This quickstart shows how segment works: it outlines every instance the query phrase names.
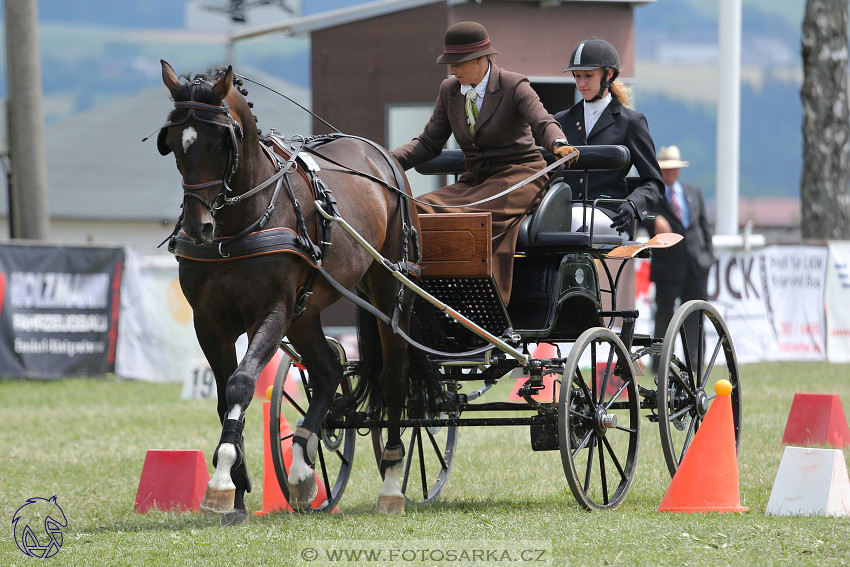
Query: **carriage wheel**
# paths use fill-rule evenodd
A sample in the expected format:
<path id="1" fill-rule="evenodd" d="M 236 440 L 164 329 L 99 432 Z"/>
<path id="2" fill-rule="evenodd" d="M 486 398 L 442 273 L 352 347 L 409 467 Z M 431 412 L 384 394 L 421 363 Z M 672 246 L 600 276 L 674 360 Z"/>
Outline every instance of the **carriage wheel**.
<path id="1" fill-rule="evenodd" d="M 612 330 L 599 327 L 586 330 L 573 345 L 566 362 L 560 391 L 559 414 L 559 444 L 564 471 L 575 499 L 587 510 L 616 508 L 623 501 L 633 481 L 639 445 L 640 407 L 636 382 L 630 356 L 620 338 Z"/>
<path id="2" fill-rule="evenodd" d="M 443 426 L 430 427 L 412 426 L 403 428 L 401 434 L 406 453 L 404 459 L 404 470 L 401 489 L 407 503 L 424 504 L 438 499 L 449 478 L 453 464 L 457 442 L 457 426 Z M 372 440 L 375 457 L 379 467 L 384 446 L 384 429 L 372 429 Z M 444 413 L 436 417 L 442 418 L 453 417 Z M 413 419 L 418 418 L 415 411 L 408 418 Z"/>
<path id="3" fill-rule="evenodd" d="M 733 386 L 731 397 L 736 445 L 739 449 L 742 420 L 740 384 L 736 357 L 733 345 L 726 326 L 720 315 L 712 305 L 704 301 L 694 300 L 684 304 L 677 310 L 668 326 L 664 337 L 659 367 L 657 397 L 657 409 L 663 453 L 671 476 L 675 473 L 708 410 L 711 401 L 715 396 L 714 385 L 717 380 L 727 379 Z M 685 322 L 690 318 L 697 318 L 697 334 L 695 338 L 685 334 Z"/>
<path id="4" fill-rule="evenodd" d="M 288 482 L 288 470 L 291 459 L 292 432 L 297 426 L 298 420 L 305 415 L 313 393 L 306 372 L 300 369 L 301 379 L 294 389 L 287 383 L 290 366 L 293 362 L 285 355 L 281 365 L 286 364 L 283 373 L 279 370 L 273 388 L 270 409 L 269 429 L 271 444 L 271 455 L 276 476 L 282 492 L 288 503 L 290 496 Z M 356 437 L 355 430 L 347 428 L 341 429 L 331 429 L 322 427 L 315 468 L 318 484 L 323 487 L 327 498 L 321 503 L 314 502 L 311 507 L 301 510 L 312 512 L 329 512 L 336 506 L 340 499 L 350 476 L 353 459 Z M 346 375 L 338 387 L 335 400 L 352 392 L 351 376 Z M 328 339 L 330 344 L 340 355 L 340 360 L 345 368 L 347 364 L 342 347 L 332 339 Z M 281 432 L 281 424 L 285 421 L 288 425 Z"/>

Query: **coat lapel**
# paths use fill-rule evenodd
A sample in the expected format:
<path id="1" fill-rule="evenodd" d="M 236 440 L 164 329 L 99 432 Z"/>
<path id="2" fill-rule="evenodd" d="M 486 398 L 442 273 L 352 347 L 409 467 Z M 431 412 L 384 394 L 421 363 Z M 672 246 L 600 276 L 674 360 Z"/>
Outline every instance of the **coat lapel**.
<path id="1" fill-rule="evenodd" d="M 465 111 L 465 97 L 460 94 L 460 85 L 459 81 L 456 85 L 456 90 L 449 95 L 448 106 L 449 104 L 449 111 L 453 116 L 454 120 L 458 123 L 467 126 L 467 121 Z M 469 137 L 468 127 L 462 129 Z M 457 138 L 457 133 L 454 134 Z"/>
<path id="2" fill-rule="evenodd" d="M 500 85 L 500 68 L 491 63 L 490 75 L 483 103 L 478 116 L 474 130 L 477 133 L 480 129 L 495 113 L 501 101 L 502 97 Z"/>
<path id="3" fill-rule="evenodd" d="M 584 123 L 584 104 L 582 100 L 581 103 L 575 105 L 569 109 L 564 117 L 563 124 L 564 133 L 569 141 L 579 140 L 585 144 L 587 143 L 587 138 Z"/>
<path id="4" fill-rule="evenodd" d="M 593 130 L 588 137 L 588 142 L 590 137 L 596 136 L 606 128 L 614 124 L 614 115 L 620 113 L 622 109 L 621 104 L 616 99 L 612 98 L 611 102 L 608 105 L 602 112 L 594 126 Z"/>

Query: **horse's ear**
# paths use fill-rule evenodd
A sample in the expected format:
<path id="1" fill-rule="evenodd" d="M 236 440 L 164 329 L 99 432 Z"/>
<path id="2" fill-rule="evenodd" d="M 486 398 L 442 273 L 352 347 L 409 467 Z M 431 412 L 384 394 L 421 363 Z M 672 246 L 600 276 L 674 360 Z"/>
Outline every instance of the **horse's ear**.
<path id="1" fill-rule="evenodd" d="M 160 154 L 164 156 L 168 155 L 171 151 L 171 149 L 166 142 L 167 131 L 167 127 L 161 128 L 157 137 L 157 147 Z"/>
<path id="2" fill-rule="evenodd" d="M 166 86 L 173 95 L 180 84 L 177 76 L 170 64 L 164 60 L 161 60 L 163 81 Z"/>
<path id="3" fill-rule="evenodd" d="M 227 96 L 233 83 L 234 74 L 233 72 L 232 65 L 229 65 L 223 77 L 217 81 L 213 87 L 214 93 L 223 101 Z"/>

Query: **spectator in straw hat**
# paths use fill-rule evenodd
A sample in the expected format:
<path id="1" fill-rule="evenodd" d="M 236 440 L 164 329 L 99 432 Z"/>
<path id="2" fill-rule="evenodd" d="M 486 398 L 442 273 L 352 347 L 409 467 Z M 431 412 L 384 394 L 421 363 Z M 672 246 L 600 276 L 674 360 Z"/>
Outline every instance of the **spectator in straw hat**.
<path id="1" fill-rule="evenodd" d="M 402 167 L 407 169 L 426 162 L 439 155 L 445 143 L 453 134 L 464 154 L 466 170 L 455 183 L 431 192 L 419 198 L 423 203 L 416 203 L 419 213 L 489 211 L 492 216 L 494 273 L 501 297 L 506 305 L 510 297 L 514 254 L 520 219 L 535 207 L 546 181 L 544 176 L 502 197 L 471 207 L 465 205 L 496 195 L 547 166 L 538 148 L 538 144 L 562 158 L 573 151 L 559 125 L 545 109 L 525 76 L 501 68 L 494 63 L 495 50 L 485 28 L 477 22 L 458 22 L 445 31 L 445 52 L 437 58 L 437 64 L 447 64 L 450 77 L 442 82 L 431 118 L 418 138 L 392 151 Z"/>
<path id="2" fill-rule="evenodd" d="M 690 162 L 682 160 L 679 148 L 673 145 L 659 148 L 658 160 L 665 186 L 665 197 L 654 210 L 655 219 L 642 224 L 652 234 L 675 232 L 684 236 L 684 241 L 670 248 L 653 250 L 649 279 L 655 283 L 655 336 L 663 336 L 674 312 L 676 301 L 707 300 L 707 281 L 710 268 L 715 262 L 712 241 L 712 235 L 701 190 L 697 186 L 680 183 L 679 178 L 680 169 L 688 166 Z M 686 333 L 690 336 L 697 336 L 696 319 L 686 322 Z M 696 357 L 695 344 L 691 340 L 692 356 Z"/>

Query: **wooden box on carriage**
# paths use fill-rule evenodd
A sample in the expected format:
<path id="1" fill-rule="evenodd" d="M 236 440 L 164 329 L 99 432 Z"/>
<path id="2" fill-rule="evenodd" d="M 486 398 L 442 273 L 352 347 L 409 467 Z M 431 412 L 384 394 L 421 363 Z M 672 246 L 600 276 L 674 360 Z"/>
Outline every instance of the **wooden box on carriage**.
<path id="1" fill-rule="evenodd" d="M 492 262 L 491 217 L 490 213 L 439 213 L 435 214 L 419 214 L 420 238 L 422 249 L 421 269 L 423 278 L 458 277 L 487 278 L 492 276 Z"/>

